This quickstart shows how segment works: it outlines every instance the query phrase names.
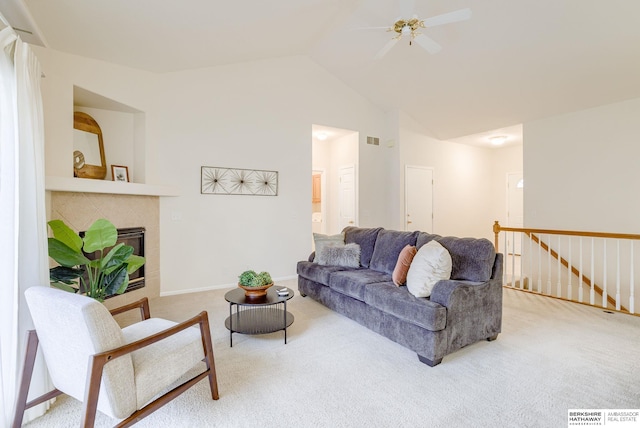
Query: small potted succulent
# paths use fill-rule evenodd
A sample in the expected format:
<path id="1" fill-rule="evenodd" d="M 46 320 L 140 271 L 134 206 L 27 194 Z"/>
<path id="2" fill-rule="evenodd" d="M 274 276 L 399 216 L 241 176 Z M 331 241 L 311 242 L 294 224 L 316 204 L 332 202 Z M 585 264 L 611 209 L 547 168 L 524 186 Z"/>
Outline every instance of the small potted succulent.
<path id="1" fill-rule="evenodd" d="M 259 298 L 265 296 L 267 292 L 267 289 L 273 285 L 273 280 L 268 272 L 263 272 L 257 273 L 251 269 L 242 273 L 239 277 L 239 281 L 238 283 L 239 287 L 245 290 L 245 296 L 248 298 Z"/>

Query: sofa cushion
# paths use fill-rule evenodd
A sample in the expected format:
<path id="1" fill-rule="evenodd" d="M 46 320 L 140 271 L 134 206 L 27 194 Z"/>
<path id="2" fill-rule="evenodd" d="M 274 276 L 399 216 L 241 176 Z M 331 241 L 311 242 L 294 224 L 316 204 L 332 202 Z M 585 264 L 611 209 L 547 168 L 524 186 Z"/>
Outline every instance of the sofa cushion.
<path id="1" fill-rule="evenodd" d="M 345 243 L 355 243 L 359 245 L 361 249 L 360 260 L 361 267 L 369 267 L 375 244 L 378 234 L 383 228 L 361 228 L 348 226 L 343 231 L 345 234 Z"/>
<path id="2" fill-rule="evenodd" d="M 326 286 L 328 286 L 331 273 L 350 269 L 350 268 L 339 266 L 324 266 L 316 263 L 305 261 L 300 261 L 297 265 L 297 274 L 302 277 Z"/>
<path id="3" fill-rule="evenodd" d="M 429 297 L 433 288 L 438 281 L 451 278 L 452 260 L 450 255 L 446 249 L 437 241 L 433 240 L 422 246 L 414 258 L 409 269 L 407 276 L 407 288 L 410 293 L 417 297 Z"/>
<path id="4" fill-rule="evenodd" d="M 391 281 L 390 275 L 372 270 L 368 269 L 358 269 L 360 270 L 341 271 L 330 273 L 329 286 L 332 290 L 364 302 L 364 293 L 366 288 L 372 284 Z"/>
<path id="5" fill-rule="evenodd" d="M 345 236 L 343 232 L 335 235 L 328 235 L 316 233 L 313 233 L 314 246 L 316 257 L 321 249 L 330 246 L 345 246 Z"/>
<path id="6" fill-rule="evenodd" d="M 396 265 L 392 274 L 392 278 L 393 282 L 396 286 L 400 286 L 405 284 L 408 271 L 413 259 L 417 252 L 416 247 L 414 246 L 406 245 L 401 251 L 398 257 Z"/>
<path id="7" fill-rule="evenodd" d="M 436 234 L 432 234 L 424 232 L 420 232 L 418 235 L 416 242 L 416 247 L 418 251 L 422 246 L 430 241 L 435 240 L 433 239 L 437 240 L 442 237 L 441 236 Z"/>
<path id="8" fill-rule="evenodd" d="M 439 331 L 444 329 L 446 325 L 447 309 L 442 306 L 425 298 L 418 298 L 410 294 L 406 287 L 397 287 L 391 282 L 372 285 L 364 288 L 364 301 L 369 305 L 409 323 L 413 324 L 431 331 Z"/>
<path id="9" fill-rule="evenodd" d="M 491 277 L 496 255 L 495 249 L 492 243 L 486 239 L 447 237 L 443 237 L 438 239 L 441 245 L 449 251 L 452 259 L 452 266 L 451 279 L 474 281 L 481 282 L 488 281 Z"/>
<path id="10" fill-rule="evenodd" d="M 401 251 L 406 245 L 415 246 L 417 237 L 420 232 L 407 232 L 401 231 L 381 230 L 378 235 L 375 245 L 370 265 L 371 269 L 391 275 L 394 269 L 399 255 Z"/>
<path id="11" fill-rule="evenodd" d="M 354 243 L 350 243 L 340 247 L 328 246 L 323 248 L 318 252 L 318 256 L 315 262 L 321 265 L 328 265 L 349 267 L 356 268 L 360 267 L 360 246 Z"/>

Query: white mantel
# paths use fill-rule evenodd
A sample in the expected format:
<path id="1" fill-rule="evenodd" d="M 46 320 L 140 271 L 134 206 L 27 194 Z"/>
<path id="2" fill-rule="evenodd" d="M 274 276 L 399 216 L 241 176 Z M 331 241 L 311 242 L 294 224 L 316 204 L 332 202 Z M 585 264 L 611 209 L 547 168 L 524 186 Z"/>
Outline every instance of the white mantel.
<path id="1" fill-rule="evenodd" d="M 168 196 L 179 196 L 179 191 L 177 187 L 169 186 L 114 181 L 67 177 L 47 176 L 45 179 L 45 189 L 49 191 L 79 192 L 88 193 L 118 194 L 127 195 Z"/>

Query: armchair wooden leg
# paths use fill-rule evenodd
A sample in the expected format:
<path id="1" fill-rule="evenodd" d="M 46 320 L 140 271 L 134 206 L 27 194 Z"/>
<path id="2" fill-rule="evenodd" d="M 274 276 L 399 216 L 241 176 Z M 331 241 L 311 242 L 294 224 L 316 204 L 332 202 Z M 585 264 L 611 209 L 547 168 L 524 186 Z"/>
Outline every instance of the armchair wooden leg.
<path id="1" fill-rule="evenodd" d="M 89 361 L 88 374 L 85 392 L 84 407 L 82 416 L 81 425 L 83 427 L 93 427 L 94 425 L 96 415 L 101 382 L 104 365 L 111 359 L 111 356 L 105 356 L 104 353 L 92 356 Z"/>
<path id="2" fill-rule="evenodd" d="M 218 400 L 219 396 L 217 382 L 217 377 L 215 369 L 214 355 L 208 318 L 208 314 L 204 311 L 201 325 L 201 332 L 205 356 L 205 362 L 209 371 L 208 379 L 213 400 Z"/>
<path id="3" fill-rule="evenodd" d="M 55 389 L 27 403 L 28 394 L 36 358 L 39 340 L 35 330 L 30 330 L 26 332 L 27 340 L 25 351 L 25 355 L 21 377 L 21 381 L 17 397 L 12 424 L 12 428 L 21 428 L 25 410 L 56 397 L 63 392 Z"/>

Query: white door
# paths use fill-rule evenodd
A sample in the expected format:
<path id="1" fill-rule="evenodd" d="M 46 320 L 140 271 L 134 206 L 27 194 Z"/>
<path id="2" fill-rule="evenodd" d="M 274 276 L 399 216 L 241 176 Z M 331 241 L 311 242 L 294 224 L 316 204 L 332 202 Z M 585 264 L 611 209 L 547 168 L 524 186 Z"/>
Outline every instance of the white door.
<path id="1" fill-rule="evenodd" d="M 517 173 L 507 173 L 507 227 L 523 228 L 524 224 L 523 219 L 523 194 L 524 184 L 522 171 Z M 519 255 L 521 254 L 521 233 L 515 233 L 507 232 L 508 252 Z"/>
<path id="2" fill-rule="evenodd" d="M 420 166 L 411 166 L 407 165 L 405 168 L 405 230 L 410 231 L 418 230 L 424 232 L 433 233 L 433 169 Z"/>
<path id="3" fill-rule="evenodd" d="M 357 225 L 357 220 L 356 216 L 357 210 L 355 165 L 351 165 L 347 166 L 339 167 L 339 231 L 342 231 L 344 227 Z"/>

